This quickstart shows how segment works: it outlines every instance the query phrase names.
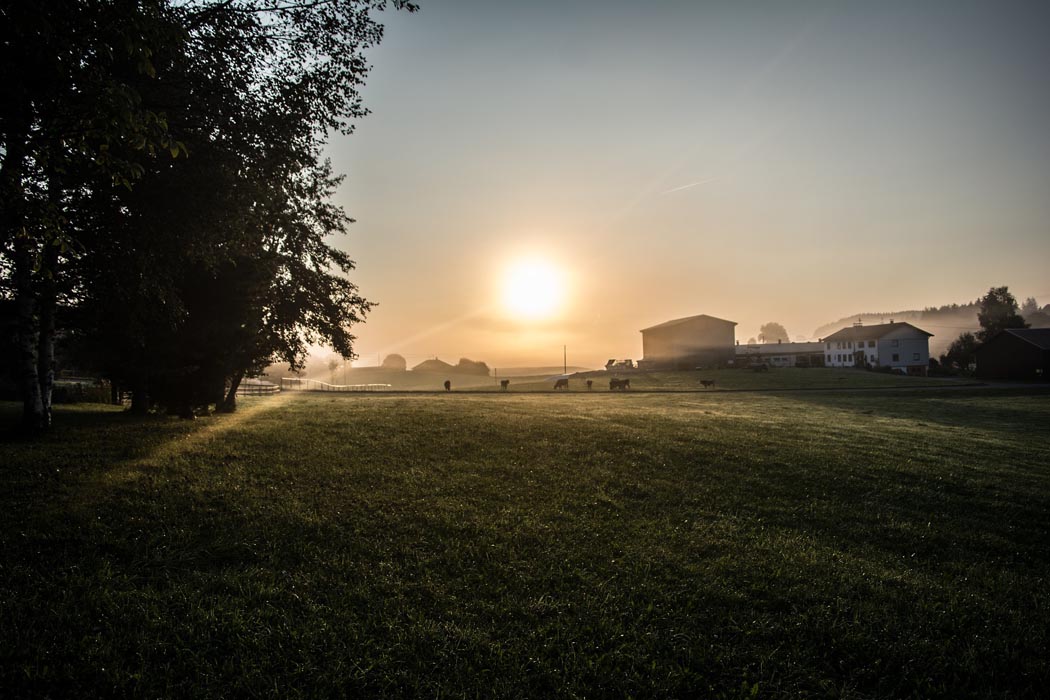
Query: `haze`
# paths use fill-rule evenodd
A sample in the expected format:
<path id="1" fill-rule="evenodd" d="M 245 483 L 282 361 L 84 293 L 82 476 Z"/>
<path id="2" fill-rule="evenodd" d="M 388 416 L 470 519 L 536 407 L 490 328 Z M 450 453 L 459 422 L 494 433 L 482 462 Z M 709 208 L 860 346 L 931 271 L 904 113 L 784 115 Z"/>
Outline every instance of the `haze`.
<path id="1" fill-rule="evenodd" d="M 640 328 L 700 312 L 738 322 L 737 339 L 746 340 L 766 321 L 780 321 L 794 337 L 851 313 L 911 308 L 972 300 L 994 285 L 1008 284 L 1017 297 L 1050 297 L 1046 260 L 1050 259 L 1050 166 L 1047 4 L 1006 2 L 724 2 L 462 2 L 431 0 L 417 14 L 387 13 L 385 40 L 370 56 L 374 68 L 363 98 L 372 112 L 350 137 L 336 137 L 329 150 L 338 171 L 349 173 L 339 201 L 357 221 L 343 245 L 359 264 L 355 279 L 366 297 L 381 304 L 357 330 L 361 366 L 396 351 L 414 364 L 427 357 L 472 357 L 496 366 L 561 363 L 564 344 L 570 364 L 600 366 L 609 357 L 641 357 Z M 545 260 L 563 279 L 558 302 L 543 314 L 518 313 L 501 300 L 508 270 L 519 260 Z"/>

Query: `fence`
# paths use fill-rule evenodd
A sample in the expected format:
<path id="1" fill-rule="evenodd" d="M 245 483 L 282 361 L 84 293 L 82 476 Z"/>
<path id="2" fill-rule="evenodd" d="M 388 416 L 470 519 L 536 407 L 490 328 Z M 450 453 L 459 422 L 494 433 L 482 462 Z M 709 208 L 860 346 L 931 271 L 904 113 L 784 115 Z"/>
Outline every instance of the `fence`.
<path id="1" fill-rule="evenodd" d="M 251 382 L 249 383 L 241 383 L 238 387 L 237 396 L 260 396 L 271 395 L 279 392 L 282 388 L 269 382 Z"/>
<path id="2" fill-rule="evenodd" d="M 281 378 L 280 390 L 303 391 L 357 392 L 371 392 L 387 390 L 391 388 L 391 384 L 357 384 L 339 385 L 331 384 L 312 379 L 300 378 Z"/>

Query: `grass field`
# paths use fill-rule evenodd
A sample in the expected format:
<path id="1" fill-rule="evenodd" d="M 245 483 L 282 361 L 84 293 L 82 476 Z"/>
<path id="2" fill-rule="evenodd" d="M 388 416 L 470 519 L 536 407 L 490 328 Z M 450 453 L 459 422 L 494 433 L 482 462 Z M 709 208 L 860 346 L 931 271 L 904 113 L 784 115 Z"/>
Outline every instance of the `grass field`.
<path id="1" fill-rule="evenodd" d="M 136 419 L 102 406 L 64 407 L 57 416 L 58 430 L 38 442 L 0 442 L 0 692 L 3 696 L 550 697 L 1033 697 L 1046 694 L 1050 671 L 1050 393 L 982 389 L 869 392 L 365 395 L 297 394 L 245 401 L 239 413 L 186 422 L 160 417 Z M 0 418 L 13 422 L 16 406 L 7 404 Z"/>
<path id="2" fill-rule="evenodd" d="M 655 391 L 690 391 L 702 389 L 701 380 L 714 380 L 715 386 L 704 391 L 721 391 L 904 388 L 962 385 L 973 381 L 961 379 L 913 377 L 853 369 L 833 368 L 774 368 L 766 372 L 746 370 L 723 370 L 643 372 L 606 372 L 602 370 L 571 376 L 569 391 L 586 391 L 586 378 L 592 379 L 594 392 L 609 391 L 609 377 L 630 378 L 632 390 Z M 450 379 L 454 391 L 500 391 L 499 379 L 510 379 L 510 392 L 552 391 L 553 377 L 560 374 L 560 368 L 545 374 L 516 375 L 502 370 L 495 376 L 485 376 L 402 371 L 377 368 L 354 368 L 345 376 L 338 374 L 320 377 L 321 381 L 335 379 L 337 383 L 364 384 L 376 383 L 389 384 L 392 391 L 442 391 L 444 379 Z M 280 376 L 267 377 L 271 382 L 280 383 Z"/>

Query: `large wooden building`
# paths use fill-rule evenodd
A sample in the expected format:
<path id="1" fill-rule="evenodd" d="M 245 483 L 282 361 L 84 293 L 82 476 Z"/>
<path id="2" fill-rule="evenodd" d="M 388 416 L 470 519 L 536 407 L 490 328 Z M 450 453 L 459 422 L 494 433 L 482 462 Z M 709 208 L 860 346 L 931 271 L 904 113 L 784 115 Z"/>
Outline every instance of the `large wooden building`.
<path id="1" fill-rule="evenodd" d="M 699 367 L 709 367 L 732 363 L 735 357 L 735 322 L 725 320 L 703 314 L 669 321 L 642 330 L 643 358 L 638 364 L 642 369 L 693 369 Z"/>
<path id="2" fill-rule="evenodd" d="M 1001 379 L 1050 381 L 1050 328 L 1034 328 L 1032 329 L 1009 329 L 1001 331 L 978 348 L 976 374 L 981 379 Z"/>

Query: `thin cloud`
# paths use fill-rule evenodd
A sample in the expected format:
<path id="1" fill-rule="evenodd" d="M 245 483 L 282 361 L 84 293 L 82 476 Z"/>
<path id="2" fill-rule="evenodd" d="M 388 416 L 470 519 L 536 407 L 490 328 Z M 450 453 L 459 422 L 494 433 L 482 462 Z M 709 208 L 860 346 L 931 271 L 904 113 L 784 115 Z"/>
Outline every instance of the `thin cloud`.
<path id="1" fill-rule="evenodd" d="M 702 180 L 672 188 L 659 193 L 660 195 L 664 195 L 688 189 L 697 186 L 712 182 L 715 178 L 707 178 Z"/>

